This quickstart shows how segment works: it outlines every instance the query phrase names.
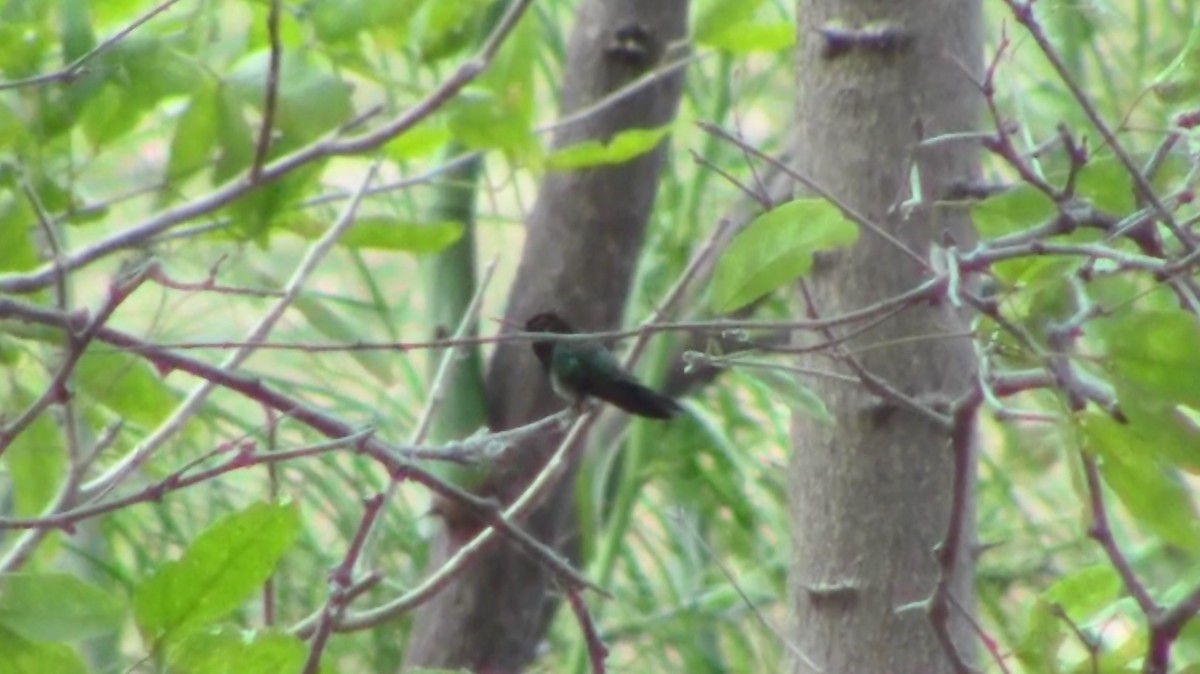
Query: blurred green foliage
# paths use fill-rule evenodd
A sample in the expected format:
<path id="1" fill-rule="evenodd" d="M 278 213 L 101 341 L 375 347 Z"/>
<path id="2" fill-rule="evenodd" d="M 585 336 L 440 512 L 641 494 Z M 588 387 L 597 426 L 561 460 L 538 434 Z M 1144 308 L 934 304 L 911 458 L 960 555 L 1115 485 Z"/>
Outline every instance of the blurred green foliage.
<path id="1" fill-rule="evenodd" d="M 359 219 L 271 335 L 271 342 L 392 342 L 425 339 L 428 311 L 415 284 L 418 256 L 435 254 L 463 236 L 464 223 L 426 220 L 450 143 L 486 154 L 479 195 L 479 256 L 501 260 L 482 315 L 498 315 L 518 259 L 522 222 L 541 173 L 617 163 L 648 149 L 668 130 L 673 143 L 629 311 L 639 321 L 657 304 L 722 217 L 744 198 L 735 186 L 686 156 L 689 149 L 750 185 L 759 178 L 739 151 L 694 128 L 695 119 L 737 129 L 753 146 L 778 154 L 792 121 L 793 7 L 774 0 L 701 0 L 693 10 L 694 55 L 679 123 L 544 154 L 575 4 L 551 0 L 525 17 L 488 72 L 432 116 L 370 155 L 321 159 L 166 232 L 121 247 L 21 300 L 70 309 L 97 306 L 122 261 L 152 255 L 172 279 L 254 291 L 242 293 L 146 286 L 122 306 L 109 324 L 154 342 L 237 342 L 272 303 L 311 241 L 327 229 L 373 158 L 382 158 L 383 183 L 428 176 L 369 197 Z M 1200 583 L 1195 473 L 1199 469 L 1197 320 L 1151 277 L 1104 267 L 1087 292 L 1106 312 L 1086 327 L 1078 366 L 1113 388 L 1129 424 L 1095 410 L 1071 414 L 1060 397 L 1043 391 L 1020 397 L 1019 406 L 1053 416 L 1049 424 L 987 420 L 978 495 L 978 589 L 982 626 L 1011 657 L 1011 672 L 1133 672 L 1145 650 L 1146 628 L 1100 548 L 1088 536 L 1090 517 L 1077 456 L 1084 451 L 1100 460 L 1118 542 L 1155 599 L 1173 602 Z M 363 456 L 343 451 L 228 475 L 40 537 L 19 574 L 0 577 L 0 672 L 124 672 L 149 657 L 159 672 L 294 671 L 308 647 L 287 630 L 325 604 L 328 569 L 339 563 L 361 518 L 361 498 L 386 488 L 390 477 Z M 617 671 L 749 672 L 781 670 L 787 651 L 734 589 L 731 578 L 770 621 L 786 626 L 788 413 L 824 414 L 802 382 L 779 385 L 777 374 L 734 369 L 696 396 L 688 418 L 670 425 L 635 424 L 615 445 L 590 454 L 578 481 L 587 571 L 615 595 L 591 605 Z M 182 0 L 58 80 L 0 88 L 0 281 L 43 266 L 51 238 L 67 254 L 110 240 L 139 223 L 243 179 L 256 161 L 270 53 L 264 0 Z M 282 4 L 280 77 L 267 164 L 336 135 L 354 134 L 409 107 L 444 81 L 476 50 L 487 3 L 477 0 L 314 0 Z M 1167 135 L 1175 115 L 1196 108 L 1196 9 L 1170 0 L 1085 3 L 1043 0 L 1036 8 L 1065 62 L 1133 157 L 1146 162 Z M 61 489 L 112 465 L 168 419 L 198 381 L 95 342 L 83 356 L 69 389 L 73 405 L 45 411 L 0 457 L 0 505 L 5 516 L 30 517 L 52 505 Z M 398 442 L 410 436 L 428 398 L 429 351 L 324 351 L 260 350 L 243 369 L 265 383 Z M 1092 158 L 1077 178 L 1077 197 L 1123 221 L 1145 207 L 1122 168 L 1031 42 L 1008 20 L 1010 47 L 996 74 L 997 105 L 1017 126 L 1013 139 L 1041 177 L 1058 186 L 1069 168 L 1062 152 L 1034 153 L 1061 123 L 1091 139 Z M 764 297 L 757 316 L 786 318 L 793 307 L 777 290 L 806 271 L 813 251 L 851 243 L 853 230 L 828 204 L 799 200 L 759 216 L 721 260 L 714 281 L 685 313 L 729 311 Z M 143 0 L 0 0 L 0 83 L 13 83 L 66 68 L 155 6 Z M 322 440 L 292 419 L 273 419 L 241 396 L 219 389 L 117 494 L 152 485 L 189 465 L 208 466 L 242 443 L 273 452 Z M 355 606 L 375 606 L 420 583 L 436 526 L 426 492 L 406 483 L 398 488 L 364 557 L 386 580 L 360 597 Z M 1014 258 L 994 267 L 1003 314 L 1038 338 L 1070 311 L 1077 256 Z M 64 336 L 0 322 L 0 419 L 9 420 L 39 397 L 57 369 Z M 331 638 L 324 671 L 391 672 L 398 668 L 410 624 L 405 620 Z M 986 240 L 1019 233 L 1052 217 L 1056 204 L 1027 185 L 974 206 L 975 223 Z M 538 671 L 578 670 L 582 636 L 565 610 L 552 628 Z M 1004 368 L 1044 367 L 1048 354 L 1012 342 L 997 325 L 978 318 L 975 332 Z M 1195 185 L 1186 157 L 1194 136 L 1186 133 L 1153 182 L 1163 195 L 1179 195 Z M 1200 627 L 1193 621 L 1175 644 L 1177 665 L 1200 664 Z M 990 2 L 988 55 L 997 45 L 1005 7 Z M 642 365 L 653 380 L 672 367 L 661 347 Z M 7 560 L 27 533 L 0 530 L 0 560 Z M 989 156 L 987 178 L 1015 183 L 1011 169 Z M 1101 644 L 1096 660 L 1080 644 L 1075 627 Z M 1060 241 L 1101 243 L 1096 232 L 1079 231 Z M 189 352 L 219 364 L 227 348 Z M 119 420 L 123 425 L 106 447 L 97 444 Z"/>

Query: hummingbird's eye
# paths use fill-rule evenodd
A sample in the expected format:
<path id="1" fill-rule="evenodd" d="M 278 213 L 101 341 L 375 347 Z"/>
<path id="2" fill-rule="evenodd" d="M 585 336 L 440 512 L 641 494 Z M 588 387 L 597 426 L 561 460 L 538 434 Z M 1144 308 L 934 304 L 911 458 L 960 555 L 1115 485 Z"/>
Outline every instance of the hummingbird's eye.
<path id="1" fill-rule="evenodd" d="M 525 325 L 525 331 L 530 332 L 563 333 L 572 331 L 570 327 L 559 317 L 555 314 L 547 312 L 535 315 L 528 320 Z"/>

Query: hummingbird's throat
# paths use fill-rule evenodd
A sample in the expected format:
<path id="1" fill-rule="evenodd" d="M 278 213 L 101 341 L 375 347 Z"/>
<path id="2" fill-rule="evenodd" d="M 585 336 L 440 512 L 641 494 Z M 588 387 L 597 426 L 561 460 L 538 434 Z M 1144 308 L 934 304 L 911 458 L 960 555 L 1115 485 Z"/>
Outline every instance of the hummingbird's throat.
<path id="1" fill-rule="evenodd" d="M 573 391 L 569 386 L 567 386 L 555 372 L 551 371 L 551 385 L 556 394 L 575 405 L 579 404 L 581 397 L 577 391 Z"/>

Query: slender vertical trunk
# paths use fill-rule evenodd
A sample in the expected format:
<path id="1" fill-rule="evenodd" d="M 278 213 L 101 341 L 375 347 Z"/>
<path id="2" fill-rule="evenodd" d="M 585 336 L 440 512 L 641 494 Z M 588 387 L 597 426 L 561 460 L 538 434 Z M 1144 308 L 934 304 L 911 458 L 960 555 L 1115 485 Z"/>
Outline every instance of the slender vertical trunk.
<path id="1" fill-rule="evenodd" d="M 527 224 L 527 238 L 506 315 L 519 324 L 536 312 L 554 308 L 580 329 L 597 330 L 619 325 L 657 187 L 665 146 L 621 165 L 546 174 Z M 501 542 L 418 613 L 405 665 L 464 667 L 491 674 L 521 671 L 533 658 L 557 603 L 552 580 L 545 569 L 518 549 Z M 687 34 L 687 0 L 586 0 L 580 6 L 569 46 L 560 107 L 566 115 L 583 109 L 660 64 L 667 47 Z M 527 344 L 499 344 L 493 358 L 487 382 L 490 426 L 495 430 L 513 427 L 541 417 L 565 405 L 555 397 Z M 677 70 L 642 90 L 562 128 L 553 141 L 559 148 L 586 140 L 607 140 L 624 129 L 664 126 L 674 117 L 682 90 L 682 76 Z M 522 491 L 563 436 L 559 433 L 548 433 L 508 452 L 482 489 L 485 494 L 508 502 Z M 569 478 L 522 524 L 536 537 L 574 558 L 577 526 Z M 477 523 L 447 518 L 432 560 L 436 566 L 476 531 Z"/>
<path id="2" fill-rule="evenodd" d="M 945 429 L 908 410 L 892 408 L 860 387 L 833 380 L 812 381 L 837 421 L 829 426 L 796 417 L 790 474 L 793 556 L 790 584 L 795 644 L 826 672 L 934 673 L 952 670 L 925 611 L 896 609 L 931 595 L 939 571 L 931 550 L 943 538 L 950 515 L 953 459 Z M 964 141 L 917 149 L 920 139 L 974 129 L 982 97 L 968 72 L 978 74 L 981 55 L 981 20 L 978 0 L 863 0 L 800 0 L 796 120 L 801 137 L 796 167 L 922 257 L 946 230 L 962 241 L 969 239 L 965 215 L 935 204 L 948 185 L 978 175 L 978 148 Z M 842 345 L 869 371 L 907 394 L 922 397 L 961 394 L 972 372 L 972 352 L 967 340 L 945 336 L 962 329 L 951 306 L 916 306 Z M 870 305 L 928 279 L 928 269 L 885 238 L 864 228 L 853 250 L 820 260 L 807 287 L 815 310 L 823 317 Z M 971 556 L 962 554 L 952 582 L 954 599 L 966 608 L 972 605 Z M 961 650 L 971 650 L 958 614 L 950 617 Z M 921 195 L 910 194 L 911 170 L 918 171 Z M 808 360 L 828 370 L 828 353 Z M 796 661 L 793 672 L 813 672 L 809 663 Z M 854 29 L 864 29 L 862 41 L 851 38 Z M 837 41 L 831 29 L 850 39 Z M 964 547 L 974 538 L 966 531 Z"/>

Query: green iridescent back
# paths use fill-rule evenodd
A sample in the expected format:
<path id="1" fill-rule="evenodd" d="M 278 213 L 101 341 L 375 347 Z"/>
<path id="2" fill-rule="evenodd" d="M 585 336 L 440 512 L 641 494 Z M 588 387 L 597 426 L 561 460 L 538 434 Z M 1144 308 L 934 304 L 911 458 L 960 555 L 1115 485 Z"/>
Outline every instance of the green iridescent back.
<path id="1" fill-rule="evenodd" d="M 558 379 L 561 385 L 568 389 L 587 392 L 591 389 L 590 382 L 597 377 L 604 377 L 628 380 L 629 376 L 621 367 L 619 362 L 611 352 L 599 345 L 590 343 L 559 343 L 554 350 L 552 360 L 552 375 Z"/>

